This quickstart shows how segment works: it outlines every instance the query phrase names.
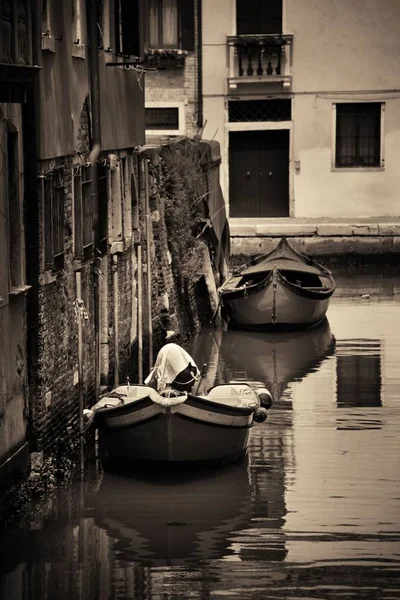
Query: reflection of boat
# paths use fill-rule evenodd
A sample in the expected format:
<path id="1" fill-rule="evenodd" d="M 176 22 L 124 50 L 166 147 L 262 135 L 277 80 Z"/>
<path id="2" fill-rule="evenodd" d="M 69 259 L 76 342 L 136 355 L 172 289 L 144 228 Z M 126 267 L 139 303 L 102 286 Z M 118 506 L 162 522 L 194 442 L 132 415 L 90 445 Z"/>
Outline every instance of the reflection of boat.
<path id="1" fill-rule="evenodd" d="M 167 473 L 148 471 L 133 478 L 111 472 L 104 472 L 99 490 L 88 497 L 86 513 L 93 517 L 97 526 L 106 531 L 109 539 L 114 540 L 112 549 L 121 561 L 133 561 L 151 565 L 163 565 L 185 563 L 222 557 L 228 553 L 229 537 L 232 533 L 249 525 L 251 521 L 251 489 L 248 472 L 248 460 L 246 456 L 242 461 L 221 468 L 202 471 L 176 471 Z"/>
<path id="2" fill-rule="evenodd" d="M 242 328 L 270 328 L 293 329 L 310 327 L 320 322 L 325 316 L 330 298 L 334 291 L 335 285 L 331 272 L 310 258 L 292 249 L 283 237 L 278 246 L 272 251 L 255 259 L 228 279 L 219 290 L 223 312 L 229 321 Z"/>
<path id="3" fill-rule="evenodd" d="M 220 360 L 230 365 L 231 372 L 224 375 L 229 378 L 238 379 L 238 373 L 247 380 L 262 381 L 270 391 L 274 400 L 278 400 L 286 386 L 292 381 L 301 379 L 311 371 L 316 369 L 323 360 L 334 352 L 335 344 L 335 339 L 331 332 L 329 324 L 327 319 L 317 327 L 307 330 L 292 332 L 280 332 L 276 334 L 269 332 L 253 332 L 237 330 L 228 330 L 223 333 L 220 344 Z"/>
<path id="4" fill-rule="evenodd" d="M 266 419 L 266 409 L 260 406 L 269 393 L 267 389 L 262 390 L 264 394 L 255 392 L 246 382 L 217 385 L 203 395 L 190 392 L 197 384 L 199 372 L 192 358 L 177 344 L 168 344 L 159 351 L 154 369 L 146 381 L 149 385 L 123 385 L 104 395 L 87 413 L 101 433 L 102 445 L 111 460 L 147 460 L 173 463 L 203 461 L 230 462 L 239 458 L 246 452 L 253 420 L 261 421 Z"/>

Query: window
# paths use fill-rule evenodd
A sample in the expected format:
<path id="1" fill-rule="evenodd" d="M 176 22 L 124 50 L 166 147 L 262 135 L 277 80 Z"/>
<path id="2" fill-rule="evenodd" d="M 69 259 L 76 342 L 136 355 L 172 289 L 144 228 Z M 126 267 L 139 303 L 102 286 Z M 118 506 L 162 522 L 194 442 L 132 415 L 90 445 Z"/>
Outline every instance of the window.
<path id="1" fill-rule="evenodd" d="M 73 56 L 78 57 L 85 58 L 86 34 L 86 23 L 85 0 L 71 0 L 72 24 L 72 40 Z"/>
<path id="2" fill-rule="evenodd" d="M 0 308 L 7 304 L 9 300 L 9 293 L 24 286 L 25 280 L 24 255 L 24 243 L 22 195 L 23 175 L 20 164 L 21 140 L 17 130 L 4 117 L 0 122 L 0 152 L 3 158 L 0 181 Z M 0 116 L 4 115 L 0 110 Z"/>
<path id="3" fill-rule="evenodd" d="M 25 64 L 31 62 L 30 35 L 28 24 L 29 24 L 29 5 L 26 0 L 14 0 L 11 2 L 4 2 L 0 3 L 0 62 L 5 63 L 10 63 Z"/>
<path id="4" fill-rule="evenodd" d="M 138 57 L 142 55 L 139 30 L 140 30 L 139 0 L 115 0 L 115 26 L 116 30 L 115 39 L 115 48 L 117 54 L 134 56 Z"/>
<path id="5" fill-rule="evenodd" d="M 370 167 L 378 167 L 382 165 L 381 148 L 381 119 L 382 103 L 338 103 L 336 106 L 336 139 L 335 166 L 339 168 Z"/>
<path id="6" fill-rule="evenodd" d="M 42 50 L 46 50 L 48 51 L 55 52 L 55 38 L 52 25 L 52 13 L 51 0 L 42 0 L 41 20 L 42 30 L 42 37 L 41 44 Z"/>
<path id="7" fill-rule="evenodd" d="M 10 281 L 11 287 L 18 287 L 24 285 L 24 277 L 23 234 L 22 201 L 21 196 L 21 180 L 22 176 L 19 161 L 19 137 L 17 131 L 8 131 L 7 155 L 8 177 L 9 237 L 10 267 Z"/>
<path id="8" fill-rule="evenodd" d="M 147 135 L 186 135 L 185 107 L 184 102 L 147 102 L 145 108 L 145 126 Z"/>
<path id="9" fill-rule="evenodd" d="M 145 108 L 145 123 L 146 129 L 157 130 L 169 130 L 167 129 L 178 130 L 179 128 L 179 115 L 178 108 L 172 107 L 173 108 Z"/>
<path id="10" fill-rule="evenodd" d="M 57 270 L 62 269 L 64 265 L 64 171 L 63 167 L 56 167 L 44 178 L 44 243 L 45 269 Z"/>
<path id="11" fill-rule="evenodd" d="M 194 11 L 193 0 L 149 0 L 148 5 L 147 21 L 148 25 L 147 38 L 147 44 L 148 48 L 170 49 L 181 49 L 190 51 L 194 50 Z"/>
<path id="12" fill-rule="evenodd" d="M 248 122 L 287 121 L 291 121 L 291 100 L 283 99 L 276 99 L 272 100 L 258 100 L 236 101 L 229 102 L 228 108 L 229 114 L 229 122 Z"/>
<path id="13" fill-rule="evenodd" d="M 98 196 L 97 217 L 97 222 L 95 230 L 95 238 L 96 248 L 101 254 L 105 254 L 107 251 L 108 225 L 108 170 L 106 165 L 98 164 L 97 171 L 97 192 Z"/>
<path id="14" fill-rule="evenodd" d="M 253 0 L 250 2 L 247 0 L 236 0 L 237 30 L 237 35 L 256 34 L 265 34 L 282 33 L 282 0 Z"/>
<path id="15" fill-rule="evenodd" d="M 82 260 L 87 261 L 91 259 L 92 255 L 92 233 L 93 223 L 91 193 L 91 185 L 90 166 L 79 166 L 74 177 L 74 252 L 76 257 Z"/>

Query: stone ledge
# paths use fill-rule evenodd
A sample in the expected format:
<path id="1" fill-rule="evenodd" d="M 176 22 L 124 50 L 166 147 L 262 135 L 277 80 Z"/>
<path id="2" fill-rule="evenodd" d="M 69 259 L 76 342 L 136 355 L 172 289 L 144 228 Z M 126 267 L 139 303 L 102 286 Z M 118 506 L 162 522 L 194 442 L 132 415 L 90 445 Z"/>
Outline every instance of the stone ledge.
<path id="1" fill-rule="evenodd" d="M 295 250 L 312 256 L 325 255 L 389 255 L 400 254 L 400 236 L 368 236 L 364 235 L 356 236 L 352 235 L 347 237 L 341 236 L 309 236 L 291 237 L 290 244 Z M 250 256 L 256 254 L 269 252 L 278 246 L 276 237 L 252 237 L 235 237 L 231 238 L 231 255 L 237 255 L 241 254 Z"/>
<path id="2" fill-rule="evenodd" d="M 256 230 L 258 236 L 269 237 L 280 237 L 284 236 L 288 237 L 299 236 L 313 235 L 317 233 L 317 224 L 310 225 L 306 224 L 259 224 L 255 226 Z"/>
<path id="3" fill-rule="evenodd" d="M 257 229 L 255 225 L 230 225 L 230 235 L 236 237 L 245 237 L 256 236 L 257 234 Z"/>
<path id="4" fill-rule="evenodd" d="M 353 235 L 356 236 L 378 236 L 379 234 L 379 225 L 375 224 L 368 225 L 364 224 L 357 224 L 353 225 Z"/>
<path id="5" fill-rule="evenodd" d="M 343 236 L 348 237 L 353 235 L 353 225 L 349 224 L 342 224 L 333 223 L 329 224 L 317 225 L 317 235 L 322 237 Z"/>
<path id="6" fill-rule="evenodd" d="M 386 236 L 400 236 L 400 224 L 392 223 L 389 223 L 385 224 L 379 224 L 378 227 L 379 235 Z"/>

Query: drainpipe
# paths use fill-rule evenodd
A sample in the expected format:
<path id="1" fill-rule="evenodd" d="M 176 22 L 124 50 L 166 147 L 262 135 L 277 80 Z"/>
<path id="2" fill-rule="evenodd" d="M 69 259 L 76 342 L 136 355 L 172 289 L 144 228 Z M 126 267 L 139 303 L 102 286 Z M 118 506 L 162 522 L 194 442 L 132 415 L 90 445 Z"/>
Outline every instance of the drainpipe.
<path id="1" fill-rule="evenodd" d="M 98 0 L 88 0 L 88 22 L 89 44 L 89 70 L 91 101 L 92 129 L 92 148 L 88 158 L 90 163 L 91 177 L 91 193 L 93 212 L 93 227 L 95 233 L 97 229 L 98 215 L 97 161 L 101 150 L 100 100 L 99 73 L 99 63 L 97 42 L 98 32 L 97 28 Z M 100 288 L 99 283 L 100 272 L 98 263 L 100 259 L 94 255 L 93 265 L 94 299 L 95 354 L 95 396 L 97 400 L 100 393 Z"/>
<path id="2" fill-rule="evenodd" d="M 114 361 L 114 385 L 116 388 L 119 384 L 119 309 L 118 302 L 119 304 L 118 283 L 118 254 L 113 254 L 112 258 L 113 288 L 114 314 L 114 352 L 115 356 Z"/>
<path id="3" fill-rule="evenodd" d="M 144 164 L 145 170 L 145 204 L 146 226 L 146 255 L 147 287 L 148 317 L 149 352 L 149 368 L 152 368 L 153 364 L 153 338 L 152 315 L 152 288 L 151 265 L 151 256 L 150 233 L 151 230 L 150 223 L 149 187 L 149 164 L 150 160 L 146 159 Z"/>
<path id="4" fill-rule="evenodd" d="M 200 130 L 203 126 L 203 97 L 202 74 L 202 65 L 203 61 L 202 48 L 202 0 L 197 0 L 197 96 L 197 126 Z"/>

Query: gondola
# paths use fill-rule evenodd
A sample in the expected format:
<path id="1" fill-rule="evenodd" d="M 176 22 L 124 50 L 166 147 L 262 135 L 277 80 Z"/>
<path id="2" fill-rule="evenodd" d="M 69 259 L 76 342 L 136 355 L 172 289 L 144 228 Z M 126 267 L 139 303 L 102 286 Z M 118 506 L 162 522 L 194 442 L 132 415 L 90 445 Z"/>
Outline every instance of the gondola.
<path id="1" fill-rule="evenodd" d="M 307 328 L 317 325 L 325 318 L 330 299 L 335 289 L 335 283 L 330 271 L 309 257 L 294 250 L 288 243 L 286 238 L 282 238 L 277 247 L 269 253 L 258 257 L 248 264 L 236 271 L 219 289 L 222 316 L 231 325 L 246 329 L 272 329 L 291 330 Z"/>
<path id="2" fill-rule="evenodd" d="M 201 391 L 201 375 L 191 356 L 176 343 L 165 344 L 158 354 L 155 365 L 144 385 L 121 385 L 103 395 L 91 410 L 86 410 L 85 414 L 88 424 L 92 423 L 99 430 L 101 446 L 107 461 L 148 461 L 174 464 L 213 463 L 226 464 L 237 460 L 246 453 L 251 429 L 254 421 L 263 422 L 267 415 L 267 409 L 272 403 L 269 391 L 265 388 L 254 389 L 246 382 L 217 385 L 209 390 Z"/>

